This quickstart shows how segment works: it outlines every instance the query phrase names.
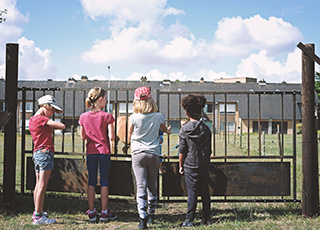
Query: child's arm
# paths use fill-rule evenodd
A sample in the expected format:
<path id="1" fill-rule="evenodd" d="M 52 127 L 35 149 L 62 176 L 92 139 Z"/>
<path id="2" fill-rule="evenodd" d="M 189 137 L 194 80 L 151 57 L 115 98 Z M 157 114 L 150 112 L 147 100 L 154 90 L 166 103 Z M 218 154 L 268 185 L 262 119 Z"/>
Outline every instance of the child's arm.
<path id="1" fill-rule="evenodd" d="M 131 142 L 131 138 L 134 128 L 134 127 L 129 120 L 129 125 L 128 129 L 129 129 L 128 137 L 128 141 Z"/>
<path id="2" fill-rule="evenodd" d="M 86 133 L 84 127 L 82 126 L 80 126 L 80 136 L 82 140 L 84 140 L 88 137 L 86 137 Z"/>
<path id="3" fill-rule="evenodd" d="M 110 141 L 114 141 L 115 139 L 114 125 L 113 124 L 109 124 L 108 127 L 108 133 L 109 139 Z"/>
<path id="4" fill-rule="evenodd" d="M 49 119 L 46 124 L 54 129 L 58 129 L 62 130 L 65 129 L 65 125 L 63 123 L 51 120 L 52 119 Z"/>
<path id="5" fill-rule="evenodd" d="M 184 168 L 183 167 L 185 158 L 184 155 L 185 154 L 179 153 L 179 173 L 182 174 L 184 173 Z"/>
<path id="6" fill-rule="evenodd" d="M 171 134 L 171 126 L 167 127 L 165 123 L 162 123 L 160 126 L 160 128 L 164 133 Z"/>

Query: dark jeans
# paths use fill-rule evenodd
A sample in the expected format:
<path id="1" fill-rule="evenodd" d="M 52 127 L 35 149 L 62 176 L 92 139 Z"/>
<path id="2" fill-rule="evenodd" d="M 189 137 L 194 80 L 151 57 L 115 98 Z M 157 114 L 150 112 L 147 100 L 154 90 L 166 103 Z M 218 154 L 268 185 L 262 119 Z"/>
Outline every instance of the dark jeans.
<path id="1" fill-rule="evenodd" d="M 210 203 L 209 184 L 208 186 L 209 178 L 209 172 L 185 172 L 185 178 L 186 186 L 188 193 L 188 197 L 187 202 L 188 206 L 188 210 L 186 214 L 186 218 L 192 220 L 194 220 L 195 216 L 195 213 L 197 205 L 197 197 L 200 192 L 203 206 L 203 218 L 207 220 L 211 219 L 210 218 Z"/>

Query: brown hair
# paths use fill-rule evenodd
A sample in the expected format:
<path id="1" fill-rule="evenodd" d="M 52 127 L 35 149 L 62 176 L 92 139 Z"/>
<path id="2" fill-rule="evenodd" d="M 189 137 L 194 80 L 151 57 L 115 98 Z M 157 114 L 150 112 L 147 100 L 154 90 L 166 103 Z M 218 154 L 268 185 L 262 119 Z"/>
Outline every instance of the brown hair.
<path id="1" fill-rule="evenodd" d="M 106 95 L 106 91 L 102 89 L 99 87 L 93 87 L 88 93 L 88 95 L 85 101 L 85 103 L 87 107 L 88 108 L 95 107 L 95 102 L 100 98 L 105 96 Z"/>
<path id="2" fill-rule="evenodd" d="M 203 94 L 190 94 L 187 96 L 182 98 L 181 103 L 182 106 L 185 111 L 186 111 L 187 115 L 188 116 L 194 119 L 199 120 L 202 116 L 203 108 L 204 108 L 207 101 Z"/>

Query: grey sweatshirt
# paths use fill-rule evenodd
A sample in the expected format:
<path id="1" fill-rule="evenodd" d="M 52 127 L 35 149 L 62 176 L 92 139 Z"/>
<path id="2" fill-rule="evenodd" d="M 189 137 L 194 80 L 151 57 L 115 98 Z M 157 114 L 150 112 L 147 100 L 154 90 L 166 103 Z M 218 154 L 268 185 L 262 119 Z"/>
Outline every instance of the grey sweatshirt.
<path id="1" fill-rule="evenodd" d="M 191 121 L 186 124 L 180 129 L 179 136 L 179 144 L 180 150 L 178 151 L 185 156 L 184 167 L 184 171 L 197 171 L 202 169 L 207 170 L 209 166 L 210 160 L 210 156 L 212 152 L 211 149 L 211 132 L 208 126 L 204 122 L 200 120 L 201 121 Z"/>

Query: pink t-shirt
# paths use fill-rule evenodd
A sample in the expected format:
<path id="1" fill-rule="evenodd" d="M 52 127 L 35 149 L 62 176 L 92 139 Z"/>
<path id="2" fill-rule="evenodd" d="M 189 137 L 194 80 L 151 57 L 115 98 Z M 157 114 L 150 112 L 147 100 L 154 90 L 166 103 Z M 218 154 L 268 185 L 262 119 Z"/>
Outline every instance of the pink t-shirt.
<path id="1" fill-rule="evenodd" d="M 49 119 L 48 117 L 41 115 L 31 116 L 29 123 L 29 130 L 32 136 L 32 137 L 34 144 L 34 151 L 42 149 L 46 149 L 54 153 L 54 147 L 52 135 L 53 130 L 51 126 L 46 125 Z"/>
<path id="2" fill-rule="evenodd" d="M 111 154 L 110 148 L 110 144 L 108 136 L 108 125 L 113 123 L 115 120 L 111 114 L 101 110 L 102 111 L 93 112 L 89 111 L 84 113 L 80 115 L 79 123 L 84 129 L 86 133 L 87 139 L 87 145 L 86 143 L 87 151 L 87 155 L 94 154 Z"/>

